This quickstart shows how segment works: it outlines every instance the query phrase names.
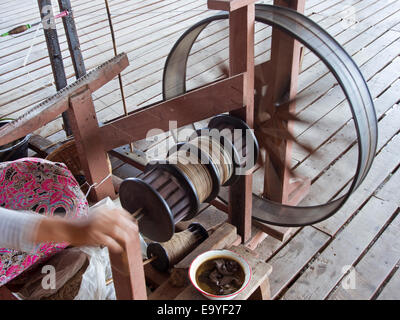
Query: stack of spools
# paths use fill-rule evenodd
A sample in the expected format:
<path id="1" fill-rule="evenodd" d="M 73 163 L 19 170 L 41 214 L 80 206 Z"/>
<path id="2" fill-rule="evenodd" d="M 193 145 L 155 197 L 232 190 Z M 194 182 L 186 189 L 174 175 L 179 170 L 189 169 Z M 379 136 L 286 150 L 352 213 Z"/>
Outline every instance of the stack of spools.
<path id="1" fill-rule="evenodd" d="M 230 186 L 243 174 L 254 166 L 257 160 L 259 150 L 256 138 L 246 123 L 239 119 L 228 115 L 220 115 L 211 120 L 207 128 L 199 130 L 186 142 L 175 145 L 169 152 L 166 160 L 156 162 L 147 165 L 143 173 L 136 178 L 128 178 L 121 184 L 119 192 L 122 206 L 131 213 L 140 212 L 138 219 L 139 229 L 142 234 L 153 241 L 164 242 L 170 240 L 174 233 L 175 226 L 179 221 L 192 219 L 197 213 L 201 203 L 210 202 L 218 195 L 220 186 Z"/>

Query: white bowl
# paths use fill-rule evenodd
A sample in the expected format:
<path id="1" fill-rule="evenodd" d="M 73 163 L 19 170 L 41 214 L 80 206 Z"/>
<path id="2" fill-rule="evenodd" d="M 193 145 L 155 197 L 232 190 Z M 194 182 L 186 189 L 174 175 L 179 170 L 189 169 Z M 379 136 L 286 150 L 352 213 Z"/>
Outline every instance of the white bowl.
<path id="1" fill-rule="evenodd" d="M 243 257 L 236 253 L 232 251 L 228 250 L 211 250 L 206 252 L 205 252 L 194 259 L 191 264 L 189 270 L 189 277 L 193 285 L 202 295 L 211 300 L 230 300 L 236 297 L 239 293 L 243 291 L 249 283 L 251 278 L 251 268 L 247 261 Z M 198 284 L 196 280 L 196 273 L 199 266 L 204 262 L 215 257 L 222 258 L 226 257 L 234 260 L 239 263 L 244 271 L 245 277 L 244 281 L 241 287 L 235 292 L 231 294 L 225 295 L 215 295 L 207 292 L 201 289 Z"/>

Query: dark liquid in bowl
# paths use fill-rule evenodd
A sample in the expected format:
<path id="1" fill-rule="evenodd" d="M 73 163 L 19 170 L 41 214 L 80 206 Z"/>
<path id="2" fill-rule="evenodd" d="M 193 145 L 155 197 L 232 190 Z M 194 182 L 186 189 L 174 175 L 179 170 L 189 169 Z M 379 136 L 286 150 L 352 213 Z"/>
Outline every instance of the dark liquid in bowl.
<path id="1" fill-rule="evenodd" d="M 245 274 L 243 268 L 236 260 L 225 257 L 215 257 L 204 262 L 199 266 L 196 272 L 196 281 L 200 288 L 208 293 L 216 295 L 227 295 L 236 292 L 244 284 Z"/>

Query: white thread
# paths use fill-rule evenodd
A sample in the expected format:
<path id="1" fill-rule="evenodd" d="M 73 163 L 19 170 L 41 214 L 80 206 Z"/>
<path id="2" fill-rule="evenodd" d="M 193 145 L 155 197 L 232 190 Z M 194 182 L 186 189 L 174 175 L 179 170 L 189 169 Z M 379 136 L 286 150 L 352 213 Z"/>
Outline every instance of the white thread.
<path id="1" fill-rule="evenodd" d="M 37 37 L 42 25 L 43 24 L 39 23 L 35 31 L 34 37 L 32 39 L 30 46 L 26 55 L 24 59 L 23 66 L 22 66 L 25 70 L 28 60 L 29 59 L 33 48 L 35 44 L 36 43 L 34 43 Z M 31 76 L 31 75 L 29 70 L 27 70 L 26 75 L 33 81 L 37 80 L 35 79 Z M 54 85 L 54 81 L 50 81 L 49 84 Z M 47 86 L 47 85 L 43 85 L 42 88 L 48 87 Z"/>
<path id="2" fill-rule="evenodd" d="M 27 55 L 26 55 L 23 63 L 23 67 L 25 68 L 27 63 L 27 61 L 29 58 L 34 45 L 34 42 L 36 39 L 41 26 L 41 24 L 38 24 L 38 25 L 35 32 L 34 36 L 32 40 L 29 48 L 28 51 Z M 29 76 L 29 71 L 28 74 Z"/>
<path id="3" fill-rule="evenodd" d="M 99 183 L 96 182 L 91 185 L 89 185 L 87 181 L 83 184 L 81 185 L 81 189 L 86 183 L 89 187 L 89 188 L 86 194 L 85 195 L 86 199 L 87 198 L 89 194 L 92 189 L 92 188 L 96 188 L 95 189 L 102 184 L 113 175 L 112 174 L 110 171 L 109 175 L 108 175 Z"/>

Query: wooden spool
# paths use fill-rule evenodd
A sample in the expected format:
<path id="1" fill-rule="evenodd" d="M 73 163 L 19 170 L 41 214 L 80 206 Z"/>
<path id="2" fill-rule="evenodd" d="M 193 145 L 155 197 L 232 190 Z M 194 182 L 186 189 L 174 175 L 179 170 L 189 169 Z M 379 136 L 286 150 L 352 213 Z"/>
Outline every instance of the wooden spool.
<path id="1" fill-rule="evenodd" d="M 147 237 L 152 240 L 160 242 L 168 241 L 173 235 L 175 230 L 175 224 L 185 218 L 192 218 L 197 212 L 199 207 L 199 203 L 195 188 L 179 168 L 172 165 L 157 163 L 158 164 L 147 165 L 144 172 L 136 178 L 129 178 L 124 180 L 120 187 L 119 193 L 122 206 L 130 212 L 135 212 L 140 209 L 142 210 L 138 223 L 140 232 Z"/>
<path id="2" fill-rule="evenodd" d="M 230 146 L 233 148 L 232 153 L 234 156 L 233 160 L 239 169 L 244 169 L 249 160 L 252 168 L 257 162 L 259 154 L 259 146 L 253 130 L 241 119 L 227 115 L 220 115 L 215 117 L 209 122 L 208 127 L 210 129 L 216 129 L 222 134 L 221 143 L 226 147 Z M 232 181 L 228 181 L 225 185 L 232 185 L 238 176 L 239 170 L 233 176 Z M 236 133 L 235 130 L 241 130 L 241 135 Z"/>
<path id="3" fill-rule="evenodd" d="M 138 217 L 139 230 L 142 234 L 153 241 L 166 242 L 173 236 L 176 224 L 182 220 L 189 220 L 196 216 L 200 203 L 209 202 L 215 199 L 218 194 L 221 183 L 225 186 L 232 185 L 243 171 L 233 169 L 243 169 L 250 157 L 249 150 L 253 150 L 253 166 L 257 160 L 259 150 L 257 140 L 247 124 L 241 120 L 228 115 L 220 115 L 211 120 L 208 130 L 204 129 L 197 132 L 188 142 L 175 145 L 168 153 L 168 159 L 147 165 L 143 174 L 135 178 L 128 178 L 123 181 L 119 189 L 121 204 L 127 211 L 133 213 L 140 210 Z M 221 151 L 221 158 L 209 151 L 205 151 L 202 147 L 191 145 L 191 141 L 195 141 L 198 135 L 208 135 L 212 131 L 221 131 L 217 138 L 210 136 L 216 141 L 206 140 L 222 150 L 228 148 L 230 152 L 229 167 L 233 163 L 233 167 L 223 173 L 226 180 L 221 181 L 221 173 L 225 164 L 219 164 L 213 163 L 213 159 L 219 158 L 227 159 L 227 154 Z M 200 160 L 197 170 L 191 161 L 187 168 L 181 162 L 175 163 L 171 160 L 174 155 L 183 150 L 193 152 L 197 156 L 188 158 Z M 232 134 L 235 129 L 242 130 L 240 136 Z M 206 164 L 201 163 L 206 158 Z M 229 177 L 224 175 L 229 171 Z M 204 184 L 210 187 L 204 189 Z M 225 129 L 225 135 L 222 134 Z M 252 145 L 248 144 L 249 140 Z"/>
<path id="4" fill-rule="evenodd" d="M 206 239 L 209 235 L 205 228 L 200 223 L 191 223 L 187 229 L 174 235 L 168 242 L 161 243 L 155 242 L 149 244 L 147 248 L 147 255 L 149 259 L 156 257 L 151 263 L 154 268 L 160 271 L 166 271 L 188 254 L 198 245 Z M 178 246 L 174 245 L 175 241 L 179 237 L 181 242 L 185 242 L 185 246 Z"/>
<path id="5" fill-rule="evenodd" d="M 197 155 L 197 158 L 200 163 L 204 163 L 204 167 L 208 170 L 212 181 L 212 187 L 208 196 L 202 202 L 209 203 L 214 200 L 217 196 L 219 192 L 220 188 L 220 177 L 217 170 L 216 166 L 211 159 L 208 154 L 204 152 L 196 146 L 192 145 L 193 144 L 181 142 L 172 147 L 168 152 L 167 155 L 168 158 L 180 150 L 183 150 Z"/>

